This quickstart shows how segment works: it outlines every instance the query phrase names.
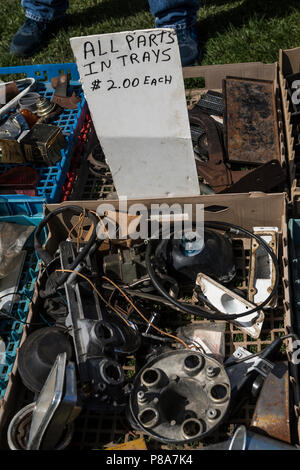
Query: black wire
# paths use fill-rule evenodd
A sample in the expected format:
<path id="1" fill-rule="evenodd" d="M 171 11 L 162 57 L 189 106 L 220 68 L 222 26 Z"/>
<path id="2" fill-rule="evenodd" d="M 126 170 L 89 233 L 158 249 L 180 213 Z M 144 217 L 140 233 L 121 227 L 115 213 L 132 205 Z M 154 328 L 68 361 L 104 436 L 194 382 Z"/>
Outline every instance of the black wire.
<path id="1" fill-rule="evenodd" d="M 0 301 L 4 298 L 8 296 L 13 296 L 15 295 L 28 297 L 26 298 L 31 301 L 32 299 L 29 295 L 24 292 L 13 291 L 15 292 L 7 293 L 5 294 L 0 297 Z"/>
<path id="2" fill-rule="evenodd" d="M 93 213 L 88 210 L 78 206 L 63 206 L 49 213 L 40 223 L 35 231 L 34 238 L 34 247 L 42 261 L 47 265 L 54 259 L 52 255 L 43 249 L 39 241 L 39 237 L 43 228 L 44 228 L 51 219 L 66 211 L 72 211 L 79 215 L 84 215 L 90 218 L 93 224 L 93 231 L 88 242 L 86 244 L 69 267 L 70 270 L 74 270 L 82 260 L 86 257 L 97 241 L 97 231 L 98 219 Z M 58 287 L 65 283 L 71 273 L 64 273 L 57 279 L 53 281 L 54 286 L 45 291 L 40 290 L 40 297 L 44 298 L 53 295 Z"/>
<path id="3" fill-rule="evenodd" d="M 14 316 L 7 313 L 0 309 L 0 316 L 4 317 L 9 320 L 18 322 L 25 325 L 36 326 L 45 326 L 45 323 L 43 322 L 38 323 L 30 322 L 26 322 L 22 320 L 15 317 Z"/>
<path id="4" fill-rule="evenodd" d="M 254 234 L 248 230 L 230 223 L 220 222 L 205 222 L 204 227 L 220 230 L 226 230 L 230 229 L 230 231 L 237 234 L 239 233 L 243 233 L 250 237 L 254 238 L 267 252 L 271 258 L 275 268 L 275 280 L 273 288 L 270 294 L 263 302 L 252 309 L 238 314 L 232 314 L 210 313 L 198 306 L 192 306 L 178 301 L 171 296 L 169 294 L 163 287 L 158 280 L 151 261 L 152 249 L 153 242 L 157 240 L 149 239 L 146 251 L 146 264 L 148 273 L 155 288 L 168 300 L 174 305 L 187 313 L 213 320 L 224 320 L 230 322 L 261 310 L 266 305 L 267 305 L 275 294 L 277 290 L 279 282 L 279 271 L 277 259 L 274 253 L 260 236 Z"/>
<path id="5" fill-rule="evenodd" d="M 248 360 L 261 355 L 264 351 L 265 350 L 263 350 L 256 353 L 252 354 L 240 359 L 234 360 L 235 361 L 228 363 L 229 364 L 225 365 L 225 368 L 228 368 L 237 364 L 239 364 L 248 361 Z M 291 337 L 298 339 L 297 335 L 292 333 L 282 336 L 278 337 L 278 339 L 283 340 L 287 339 Z"/>

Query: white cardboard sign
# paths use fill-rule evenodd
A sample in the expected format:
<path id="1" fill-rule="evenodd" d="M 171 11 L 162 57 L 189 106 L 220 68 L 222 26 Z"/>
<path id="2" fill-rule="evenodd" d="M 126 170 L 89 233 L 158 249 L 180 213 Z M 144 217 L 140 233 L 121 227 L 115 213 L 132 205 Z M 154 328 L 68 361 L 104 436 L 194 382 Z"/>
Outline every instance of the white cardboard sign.
<path id="1" fill-rule="evenodd" d="M 70 42 L 75 56 L 82 84 L 97 134 L 112 173 L 118 196 L 137 197 L 150 197 L 196 195 L 200 193 L 190 133 L 181 64 L 176 32 L 171 29 L 154 29 L 70 38 Z"/>

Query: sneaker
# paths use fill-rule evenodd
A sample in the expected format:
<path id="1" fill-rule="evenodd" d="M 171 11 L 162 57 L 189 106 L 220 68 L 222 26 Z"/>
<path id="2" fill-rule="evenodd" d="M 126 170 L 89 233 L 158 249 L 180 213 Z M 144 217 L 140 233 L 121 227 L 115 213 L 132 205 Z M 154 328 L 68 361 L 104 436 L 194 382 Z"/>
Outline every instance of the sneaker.
<path id="1" fill-rule="evenodd" d="M 41 22 L 26 18 L 25 23 L 22 25 L 13 38 L 10 48 L 10 54 L 23 57 L 29 57 L 33 55 L 38 51 L 45 45 L 49 32 L 53 30 L 53 25 L 50 23 Z"/>
<path id="2" fill-rule="evenodd" d="M 177 32 L 177 36 L 179 45 L 182 66 L 194 65 L 195 61 L 200 58 L 200 53 L 196 31 L 194 26 L 190 26 L 185 28 L 175 28 Z"/>

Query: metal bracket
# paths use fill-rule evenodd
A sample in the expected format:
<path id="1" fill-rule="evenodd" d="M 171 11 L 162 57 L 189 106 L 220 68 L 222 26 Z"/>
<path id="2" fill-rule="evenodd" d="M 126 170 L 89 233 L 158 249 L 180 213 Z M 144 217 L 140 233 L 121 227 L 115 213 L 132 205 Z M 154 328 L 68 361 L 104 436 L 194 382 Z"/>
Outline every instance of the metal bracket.
<path id="1" fill-rule="evenodd" d="M 230 320 L 230 315 L 233 314 L 243 313 L 247 310 L 252 310 L 255 306 L 255 305 L 211 278 L 201 273 L 199 273 L 197 277 L 196 283 L 201 289 L 210 304 L 221 312 L 228 315 L 228 319 Z M 262 325 L 264 318 L 264 312 L 258 311 L 235 320 L 234 323 L 243 331 L 247 334 L 256 339 L 260 336 Z"/>
<path id="2" fill-rule="evenodd" d="M 251 243 L 250 269 L 249 274 L 249 278 L 248 297 L 250 301 L 258 305 L 264 301 L 270 294 L 274 285 L 276 276 L 275 269 L 270 256 L 263 247 L 259 245 L 256 240 L 252 238 Z M 277 257 L 278 245 L 277 239 L 278 237 L 278 227 L 253 227 L 253 233 L 261 237 Z M 277 304 L 277 296 L 274 295 L 268 304 L 263 308 L 274 308 Z"/>

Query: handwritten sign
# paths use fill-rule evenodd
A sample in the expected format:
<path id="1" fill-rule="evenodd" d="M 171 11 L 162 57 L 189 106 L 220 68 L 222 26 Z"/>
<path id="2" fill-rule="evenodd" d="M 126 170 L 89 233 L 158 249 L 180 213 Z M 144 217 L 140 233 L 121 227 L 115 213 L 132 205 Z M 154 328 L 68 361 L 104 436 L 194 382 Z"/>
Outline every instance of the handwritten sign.
<path id="1" fill-rule="evenodd" d="M 75 56 L 82 84 L 97 134 L 113 176 L 114 183 L 119 196 L 136 197 L 149 197 L 199 195 L 199 186 L 191 139 L 180 58 L 176 32 L 171 29 L 155 29 L 71 38 L 70 42 Z"/>

